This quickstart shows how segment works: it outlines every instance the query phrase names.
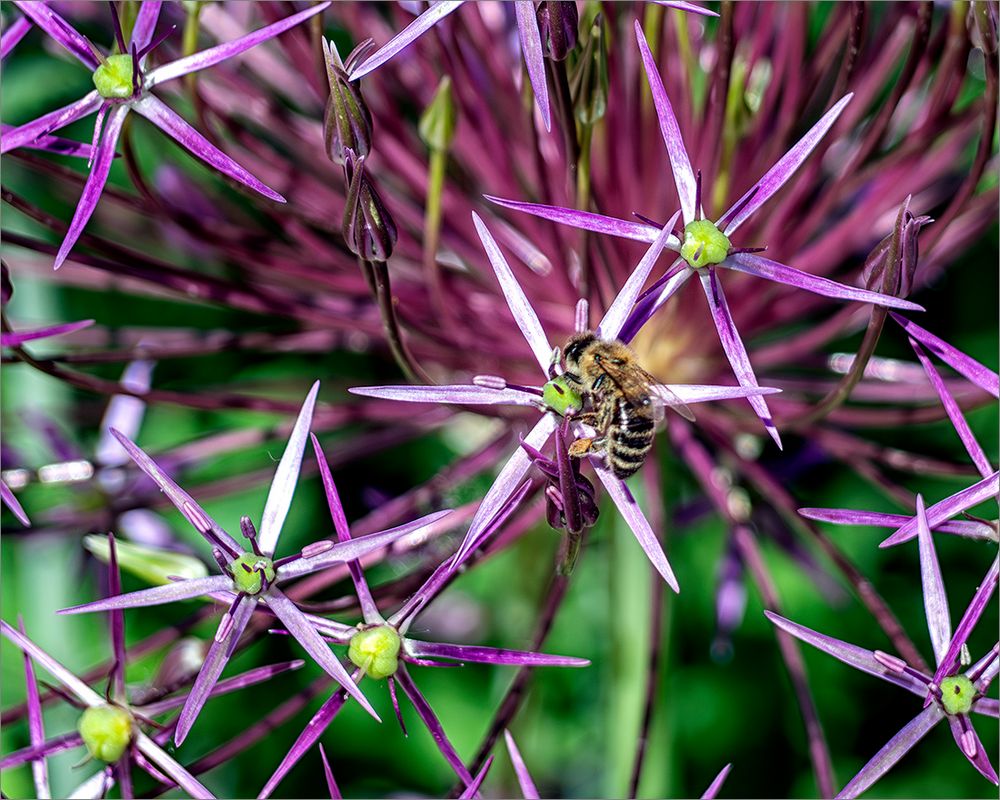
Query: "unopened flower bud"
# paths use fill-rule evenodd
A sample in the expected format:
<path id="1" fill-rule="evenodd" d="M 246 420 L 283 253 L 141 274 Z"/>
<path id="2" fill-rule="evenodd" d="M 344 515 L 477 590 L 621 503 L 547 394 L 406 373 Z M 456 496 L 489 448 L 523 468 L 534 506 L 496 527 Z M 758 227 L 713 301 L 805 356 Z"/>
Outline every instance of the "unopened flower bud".
<path id="1" fill-rule="evenodd" d="M 445 152 L 449 149 L 453 141 L 457 122 L 457 112 L 451 85 L 450 77 L 446 76 L 440 82 L 432 100 L 421 116 L 419 121 L 418 130 L 420 137 L 430 150 Z"/>
<path id="2" fill-rule="evenodd" d="M 602 20 L 598 16 L 591 26 L 583 51 L 575 66 L 571 83 L 571 88 L 576 118 L 583 125 L 592 126 L 604 117 L 607 108 L 608 86 L 608 57 Z"/>
<path id="3" fill-rule="evenodd" d="M 117 762 L 121 758 L 133 737 L 134 719 L 127 709 L 112 704 L 104 704 L 86 709 L 78 722 L 77 728 L 88 751 L 93 758 L 109 763 Z"/>
<path id="4" fill-rule="evenodd" d="M 397 228 L 371 180 L 367 177 L 364 167 L 364 158 L 354 162 L 349 159 L 345 166 L 349 182 L 349 188 L 342 228 L 342 233 L 349 248 L 353 253 L 368 261 L 386 261 L 391 255 L 397 239 Z"/>
<path id="5" fill-rule="evenodd" d="M 334 46 L 324 40 L 323 44 L 330 92 L 327 103 L 324 118 L 325 143 L 328 156 L 334 163 L 344 165 L 350 157 L 361 158 L 367 156 L 371 149 L 373 123 L 371 114 L 361 94 L 359 81 L 350 81 Z"/>
<path id="6" fill-rule="evenodd" d="M 918 236 L 920 229 L 932 220 L 927 216 L 915 216 L 908 210 L 909 198 L 907 198 L 897 216 L 893 231 L 874 247 L 865 262 L 862 274 L 868 289 L 903 298 L 908 296 L 912 288 L 914 275 L 918 260 Z"/>
<path id="7" fill-rule="evenodd" d="M 546 50 L 546 56 L 554 61 L 563 61 L 577 44 L 579 19 L 576 2 L 572 0 L 544 0 L 537 9 L 537 16 L 540 35 Z"/>
<path id="8" fill-rule="evenodd" d="M 348 655 L 351 662 L 365 671 L 368 676 L 377 680 L 394 675 L 398 668 L 398 656 L 401 646 L 401 638 L 394 628 L 387 625 L 380 625 L 357 632 L 350 640 Z"/>

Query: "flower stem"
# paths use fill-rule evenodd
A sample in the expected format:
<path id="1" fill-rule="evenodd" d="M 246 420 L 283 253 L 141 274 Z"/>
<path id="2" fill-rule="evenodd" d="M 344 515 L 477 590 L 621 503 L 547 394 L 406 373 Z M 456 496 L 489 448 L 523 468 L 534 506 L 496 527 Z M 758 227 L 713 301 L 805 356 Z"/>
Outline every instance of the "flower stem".
<path id="1" fill-rule="evenodd" d="M 433 147 L 430 151 L 428 170 L 428 184 L 424 225 L 424 238 L 423 259 L 424 269 L 430 290 L 432 303 L 443 322 L 451 319 L 447 305 L 444 301 L 441 275 L 437 261 L 437 253 L 439 245 L 442 214 L 442 199 L 447 161 L 447 152 L 443 149 Z"/>
<path id="2" fill-rule="evenodd" d="M 395 311 L 395 303 L 392 293 L 387 266 L 385 262 L 361 259 L 362 269 L 369 281 L 369 286 L 373 289 L 382 319 L 384 329 L 392 355 L 409 382 L 416 384 L 432 382 L 415 362 L 403 342 Z"/>

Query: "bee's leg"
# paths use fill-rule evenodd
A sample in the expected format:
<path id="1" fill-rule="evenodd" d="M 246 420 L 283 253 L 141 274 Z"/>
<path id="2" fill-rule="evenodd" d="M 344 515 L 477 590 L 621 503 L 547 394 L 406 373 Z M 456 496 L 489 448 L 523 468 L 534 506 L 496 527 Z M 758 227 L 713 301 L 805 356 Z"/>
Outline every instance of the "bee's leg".
<path id="1" fill-rule="evenodd" d="M 594 412 L 585 412 L 576 414 L 573 418 L 573 421 L 593 427 L 594 427 L 597 422 L 597 414 Z"/>
<path id="2" fill-rule="evenodd" d="M 605 447 L 605 441 L 604 437 L 587 437 L 578 439 L 571 443 L 568 449 L 569 456 L 575 458 L 582 458 L 592 454 L 602 452 Z"/>

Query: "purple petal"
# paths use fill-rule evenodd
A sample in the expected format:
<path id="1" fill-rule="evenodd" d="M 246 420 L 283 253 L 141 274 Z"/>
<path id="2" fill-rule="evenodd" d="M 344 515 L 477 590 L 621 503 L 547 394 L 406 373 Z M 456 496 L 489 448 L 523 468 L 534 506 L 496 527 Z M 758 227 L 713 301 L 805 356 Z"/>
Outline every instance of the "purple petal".
<path id="1" fill-rule="evenodd" d="M 537 800 L 540 796 L 531 776 L 524 762 L 520 752 L 512 736 L 509 731 L 505 729 L 504 733 L 506 746 L 523 796 L 526 800 Z"/>
<path id="2" fill-rule="evenodd" d="M 7 26 L 0 35 L 0 60 L 4 60 L 31 28 L 31 21 L 26 17 L 19 17 Z"/>
<path id="3" fill-rule="evenodd" d="M 919 493 L 916 499 L 919 549 L 922 585 L 926 619 L 936 661 L 939 666 L 949 646 L 952 636 L 949 606 L 939 565 L 926 515 L 923 498 Z"/>
<path id="4" fill-rule="evenodd" d="M 699 274 L 723 348 L 735 374 L 741 385 L 755 387 L 759 386 L 744 346 L 730 314 L 723 290 L 716 271 L 711 268 L 700 270 Z M 749 396 L 748 401 L 779 448 L 782 448 L 781 439 L 773 422 L 766 402 L 761 396 Z"/>
<path id="5" fill-rule="evenodd" d="M 306 663 L 302 660 L 295 660 L 257 667 L 239 675 L 217 682 L 210 694 L 210 698 L 234 692 L 263 682 L 278 674 L 299 669 Z M 139 709 L 146 717 L 155 716 L 183 705 L 187 694 L 142 705 Z"/>
<path id="6" fill-rule="evenodd" d="M 960 655 L 962 645 L 966 643 L 972 631 L 984 612 L 997 588 L 1000 577 L 1000 558 L 995 558 L 985 576 L 977 588 L 972 600 L 964 613 L 943 657 L 939 658 L 933 681 L 940 685 L 940 681 L 950 673 L 952 667 Z"/>
<path id="7" fill-rule="evenodd" d="M 258 800 L 269 797 L 274 790 L 292 768 L 308 751 L 330 724 L 346 703 L 346 692 L 342 689 L 338 689 L 326 700 L 309 721 L 277 768 L 258 795 Z M 354 679 L 360 679 L 363 673 L 360 669 L 354 672 Z"/>
<path id="8" fill-rule="evenodd" d="M 683 214 L 683 221 L 686 225 L 700 216 L 700 210 L 695 208 L 697 190 L 696 181 L 674 112 L 659 74 L 657 66 L 649 49 L 640 23 L 637 19 L 634 24 L 636 36 L 649 86 L 658 117 L 662 137 L 667 150 Z"/>
<path id="9" fill-rule="evenodd" d="M 210 67 L 236 56 L 286 31 L 327 8 L 331 2 L 323 2 L 232 41 L 215 46 L 160 66 L 148 73 L 146 77 L 146 87 L 149 88 L 184 75 Z"/>
<path id="10" fill-rule="evenodd" d="M 798 513 L 807 518 L 836 524 L 896 528 L 912 521 L 913 517 L 896 514 L 840 509 L 808 508 L 799 508 Z M 932 530 L 972 538 L 996 541 L 997 533 L 991 526 L 985 523 L 966 520 L 947 520 L 936 524 L 931 523 Z"/>
<path id="11" fill-rule="evenodd" d="M 973 703 L 973 711 L 995 718 L 1000 718 L 1000 700 L 989 698 L 980 698 Z"/>
<path id="12" fill-rule="evenodd" d="M 731 763 L 724 766 L 709 786 L 701 797 L 701 800 L 715 800 L 732 767 Z"/>
<path id="13" fill-rule="evenodd" d="M 0 499 L 3 503 L 26 528 L 31 526 L 30 520 L 12 491 L 4 481 L 0 480 Z"/>
<path id="14" fill-rule="evenodd" d="M 242 547 L 207 514 L 204 509 L 140 448 L 117 430 L 112 429 L 111 433 L 121 444 L 135 463 L 159 488 L 184 517 L 212 546 L 219 542 L 235 557 L 240 555 L 243 551 Z"/>
<path id="15" fill-rule="evenodd" d="M 480 544 L 481 535 L 498 512 L 515 491 L 531 467 L 532 460 L 523 447 L 518 447 L 507 461 L 482 501 L 470 525 L 469 529 L 453 559 L 454 564 L 460 564 L 468 553 Z M 553 415 L 546 413 L 536 424 L 523 440 L 527 444 L 536 449 L 541 449 L 554 431 L 558 423 Z"/>
<path id="16" fill-rule="evenodd" d="M 79 733 L 75 732 L 60 735 L 34 745 L 20 749 L 0 758 L 0 768 L 5 770 L 22 764 L 29 761 L 36 763 L 44 763 L 47 757 L 66 750 L 75 748 L 83 745 L 83 740 Z"/>
<path id="17" fill-rule="evenodd" d="M 854 94 L 849 93 L 839 101 L 824 115 L 754 186 L 723 215 L 719 222 L 726 218 L 733 208 L 738 208 L 741 204 L 746 203 L 733 218 L 728 220 L 724 229 L 725 236 L 730 236 L 752 214 L 777 192 L 791 177 L 833 125 Z"/>
<path id="18" fill-rule="evenodd" d="M 837 800 L 844 800 L 857 797 L 870 787 L 900 760 L 944 715 L 936 703 L 925 709 L 906 725 L 883 747 L 841 791 L 837 796 Z"/>
<path id="19" fill-rule="evenodd" d="M 651 243 L 656 240 L 659 234 L 659 229 L 650 225 L 623 220 L 590 212 L 555 206 L 509 200 L 485 194 L 484 199 L 504 207 L 558 223 L 581 229 L 647 243 Z M 677 250 L 680 246 L 680 241 L 672 235 L 666 242 L 666 247 Z"/>
<path id="20" fill-rule="evenodd" d="M 823 277 L 812 275 L 752 253 L 737 253 L 727 257 L 720 266 L 798 288 L 831 298 L 869 303 L 884 307 L 924 311 L 922 307 L 909 301 L 876 292 L 847 286 Z"/>
<path id="21" fill-rule="evenodd" d="M 62 17 L 58 14 L 45 2 L 18 2 L 14 4 L 42 30 L 91 70 L 96 70 L 99 64 L 86 39 Z"/>
<path id="22" fill-rule="evenodd" d="M 991 763 L 984 747 L 967 715 L 959 717 L 949 716 L 948 720 L 951 731 L 960 751 L 980 773 L 994 784 L 998 784 L 998 776 Z"/>
<path id="23" fill-rule="evenodd" d="M 112 668 L 110 676 L 110 682 L 113 699 L 119 702 L 126 702 L 125 671 L 126 659 L 124 633 L 124 615 L 122 609 L 110 609 L 109 618 L 112 647 Z M 121 595 L 121 578 L 118 564 L 116 543 L 114 536 L 110 531 L 107 535 L 108 549 L 108 586 L 107 593 L 109 597 L 115 597 Z"/>
<path id="24" fill-rule="evenodd" d="M 511 388 L 497 389 L 473 385 L 454 385 L 424 386 L 377 386 L 348 388 L 349 392 L 356 395 L 406 402 L 433 403 L 449 403 L 471 405 L 494 405 L 507 404 L 531 406 L 538 406 L 540 399 L 538 395 Z"/>
<path id="25" fill-rule="evenodd" d="M 6 153 L 20 147 L 29 147 L 35 144 L 47 134 L 66 126 L 87 115 L 96 111 L 101 107 L 103 100 L 97 91 L 93 90 L 80 99 L 25 124 L 12 128 L 5 128 L 0 139 L 0 153 Z"/>
<path id="26" fill-rule="evenodd" d="M 363 77 L 391 59 L 445 17 L 461 6 L 463 0 L 446 0 L 442 2 L 432 3 L 428 9 L 421 14 L 406 27 L 351 71 L 350 76 L 352 81 Z"/>
<path id="27" fill-rule="evenodd" d="M 435 741 L 440 751 L 465 786 L 471 785 L 473 779 L 445 733 L 440 723 L 429 704 L 420 692 L 406 670 L 405 666 L 401 665 L 394 677 L 411 701 L 422 720 Z"/>
<path id="28" fill-rule="evenodd" d="M 224 575 L 215 575 L 203 578 L 190 579 L 115 596 L 59 610 L 58 614 L 75 614 L 159 605 L 204 596 L 216 591 L 231 590 L 233 586 L 232 579 Z"/>
<path id="29" fill-rule="evenodd" d="M 669 276 L 665 282 L 653 293 L 641 298 L 625 323 L 619 337 L 624 342 L 630 342 L 642 327 L 687 281 L 697 271 L 685 265 Z"/>
<path id="30" fill-rule="evenodd" d="M 175 745 L 180 746 L 188 735 L 200 711 L 211 694 L 226 664 L 234 651 L 239 639 L 249 622 L 257 603 L 257 598 L 240 594 L 234 604 L 221 619 L 217 632 L 179 716 L 174 734 Z M 150 753 L 145 754 L 155 761 Z"/>
<path id="31" fill-rule="evenodd" d="M 973 507 L 1000 493 L 1000 472 L 994 472 L 991 476 L 929 507 L 926 513 L 928 524 L 933 529 L 945 521 L 968 509 Z M 917 532 L 917 521 L 914 517 L 889 537 L 879 544 L 880 548 L 896 545 L 914 538 Z"/>
<path id="32" fill-rule="evenodd" d="M 552 348 L 534 310 L 513 274 L 510 266 L 501 252 L 496 242 L 478 214 L 473 211 L 472 215 L 477 232 L 493 268 L 514 319 L 532 350 L 543 372 L 547 371 L 551 360 Z"/>
<path id="33" fill-rule="evenodd" d="M 215 796 L 176 761 L 145 734 L 140 731 L 136 733 L 135 745 L 139 751 L 167 776 L 171 778 L 187 795 L 198 800 L 211 800 Z"/>
<path id="34" fill-rule="evenodd" d="M 934 387 L 954 427 L 970 457 L 984 478 L 989 476 L 993 471 L 988 459 L 969 427 L 966 420 L 953 396 L 921 345 L 911 336 L 909 340 L 911 346 L 921 363 L 928 378 Z"/>
<path id="35" fill-rule="evenodd" d="M 296 488 L 310 428 L 315 404 L 320 384 L 317 380 L 312 386 L 304 402 L 294 425 L 284 452 L 273 477 L 262 516 L 258 538 L 258 545 L 265 554 L 273 555 Z"/>
<path id="36" fill-rule="evenodd" d="M 1000 377 L 997 373 L 948 344 L 938 337 L 921 327 L 901 316 L 890 312 L 893 319 L 902 326 L 909 336 L 918 341 L 935 355 L 973 383 L 994 396 L 1000 398 Z"/>
<path id="37" fill-rule="evenodd" d="M 117 430 L 130 439 L 136 438 L 146 411 L 146 400 L 131 394 L 117 394 L 112 396 L 99 425 L 100 435 L 95 450 L 95 457 L 104 466 L 121 466 L 129 460 L 127 454 L 123 453 L 118 442 L 110 433 L 111 429 Z M 155 362 L 142 360 L 129 362 L 124 371 L 119 382 L 122 387 L 141 394 L 150 390 Z"/>
<path id="38" fill-rule="evenodd" d="M 22 651 L 32 657 L 54 677 L 75 695 L 80 701 L 89 706 L 101 705 L 105 702 L 103 698 L 95 692 L 73 673 L 30 640 L 23 634 L 11 627 L 6 621 L 0 620 L 0 633 L 4 636 Z"/>
<path id="39" fill-rule="evenodd" d="M 674 592 L 679 592 L 679 586 L 658 539 L 625 483 L 611 473 L 602 462 L 591 458 L 591 463 L 615 505 L 630 528 L 650 561 Z"/>
<path id="40" fill-rule="evenodd" d="M 550 655 L 532 652 L 470 645 L 458 645 L 423 641 L 406 638 L 405 649 L 409 654 L 418 657 L 441 658 L 462 661 L 491 664 L 563 667 L 584 667 L 590 664 L 589 660 L 580 658 Z"/>
<path id="41" fill-rule="evenodd" d="M 336 782 L 325 752 L 321 742 L 319 748 L 324 770 L 324 774 L 328 790 L 331 800 L 340 800 L 342 796 Z"/>
<path id="42" fill-rule="evenodd" d="M 617 339 L 626 321 L 640 294 L 653 267 L 663 250 L 680 212 L 676 212 L 661 230 L 611 304 L 594 333 L 600 337 L 606 339 Z"/>
<path id="43" fill-rule="evenodd" d="M 157 97 L 150 94 L 131 105 L 134 110 L 151 121 L 186 149 L 218 171 L 274 201 L 282 203 L 286 202 L 282 196 L 265 185 L 249 172 L 213 145 Z"/>
<path id="44" fill-rule="evenodd" d="M 669 384 L 661 386 L 685 404 L 734 399 L 741 399 L 751 396 L 776 394 L 783 390 L 770 387 L 725 386 L 704 385 Z M 653 389 L 660 388 L 654 385 Z"/>
<path id="45" fill-rule="evenodd" d="M 296 605 L 276 587 L 270 587 L 266 597 L 268 606 L 319 666 L 338 682 L 370 715 L 380 722 L 380 718 L 328 645 L 316 631 Z"/>
<path id="46" fill-rule="evenodd" d="M 28 721 L 29 740 L 33 748 L 44 744 L 45 738 L 40 699 L 32 658 L 24 652 L 24 667 L 26 687 L 26 701 Z M 51 797 L 49 785 L 47 761 L 44 757 L 32 761 L 31 769 L 36 790 L 36 797 L 40 800 Z M 18 617 L 18 626 L 20 634 L 25 637 L 23 621 Z"/>
<path id="47" fill-rule="evenodd" d="M 546 130 L 551 131 L 551 121 L 541 37 L 533 0 L 515 0 L 514 5 L 520 46 L 531 84 Z M 572 120 L 569 124 L 575 124 Z"/>
<path id="48" fill-rule="evenodd" d="M 651 0 L 656 4 L 709 17 L 719 17 L 717 13 L 683 0 Z"/>
<path id="49" fill-rule="evenodd" d="M 24 147 L 54 154 L 87 159 L 88 163 L 93 162 L 94 152 L 92 145 L 60 137 L 45 135 L 21 145 Z M 0 138 L 5 137 L 10 132 L 15 130 L 14 126 L 0 123 Z"/>
<path id="50" fill-rule="evenodd" d="M 137 51 L 142 51 L 151 41 L 160 14 L 161 4 L 160 0 L 145 0 L 140 6 L 133 27 L 130 40 L 130 45 L 134 45 Z"/>
<path id="51" fill-rule="evenodd" d="M 117 763 L 112 766 L 112 775 L 119 787 L 119 792 L 122 800 L 134 800 L 135 796 L 134 787 L 132 779 L 132 760 L 130 751 L 127 748 Z"/>
<path id="52" fill-rule="evenodd" d="M 108 115 L 94 159 L 80 199 L 72 220 L 54 261 L 54 268 L 58 269 L 68 256 L 94 211 L 105 186 L 115 153 L 116 144 L 129 109 L 128 105 L 120 105 L 114 107 Z"/>
<path id="53" fill-rule="evenodd" d="M 873 652 L 822 634 L 786 619 L 769 611 L 764 611 L 765 616 L 773 623 L 793 636 L 836 658 L 849 666 L 895 684 L 921 697 L 925 696 L 927 692 L 926 684 L 906 673 L 898 673 L 888 669 L 874 657 Z"/>
<path id="54" fill-rule="evenodd" d="M 76 786 L 67 796 L 80 800 L 102 800 L 113 786 L 114 782 L 112 768 L 108 766 Z"/>
<path id="55" fill-rule="evenodd" d="M 473 780 L 464 790 L 459 796 L 459 800 L 467 800 L 471 798 L 479 797 L 479 790 L 486 777 L 495 757 L 489 756 L 485 761 L 483 766 Z"/>

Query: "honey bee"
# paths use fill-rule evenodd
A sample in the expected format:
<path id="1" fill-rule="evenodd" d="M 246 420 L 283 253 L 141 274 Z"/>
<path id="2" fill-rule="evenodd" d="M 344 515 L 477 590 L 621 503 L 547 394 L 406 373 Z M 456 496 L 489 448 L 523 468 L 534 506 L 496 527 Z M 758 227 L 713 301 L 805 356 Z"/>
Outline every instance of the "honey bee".
<path id="1" fill-rule="evenodd" d="M 673 393 L 640 367 L 635 353 L 621 341 L 599 339 L 592 331 L 573 335 L 567 342 L 563 351 L 566 378 L 579 386 L 581 394 L 590 402 L 591 410 L 577 418 L 597 429 L 597 437 L 577 439 L 569 448 L 569 455 L 579 458 L 593 452 L 603 452 L 613 474 L 620 479 L 628 478 L 640 469 L 652 446 L 656 425 L 662 419 L 664 406 L 670 406 L 686 417 L 694 419 L 687 406 Z"/>

